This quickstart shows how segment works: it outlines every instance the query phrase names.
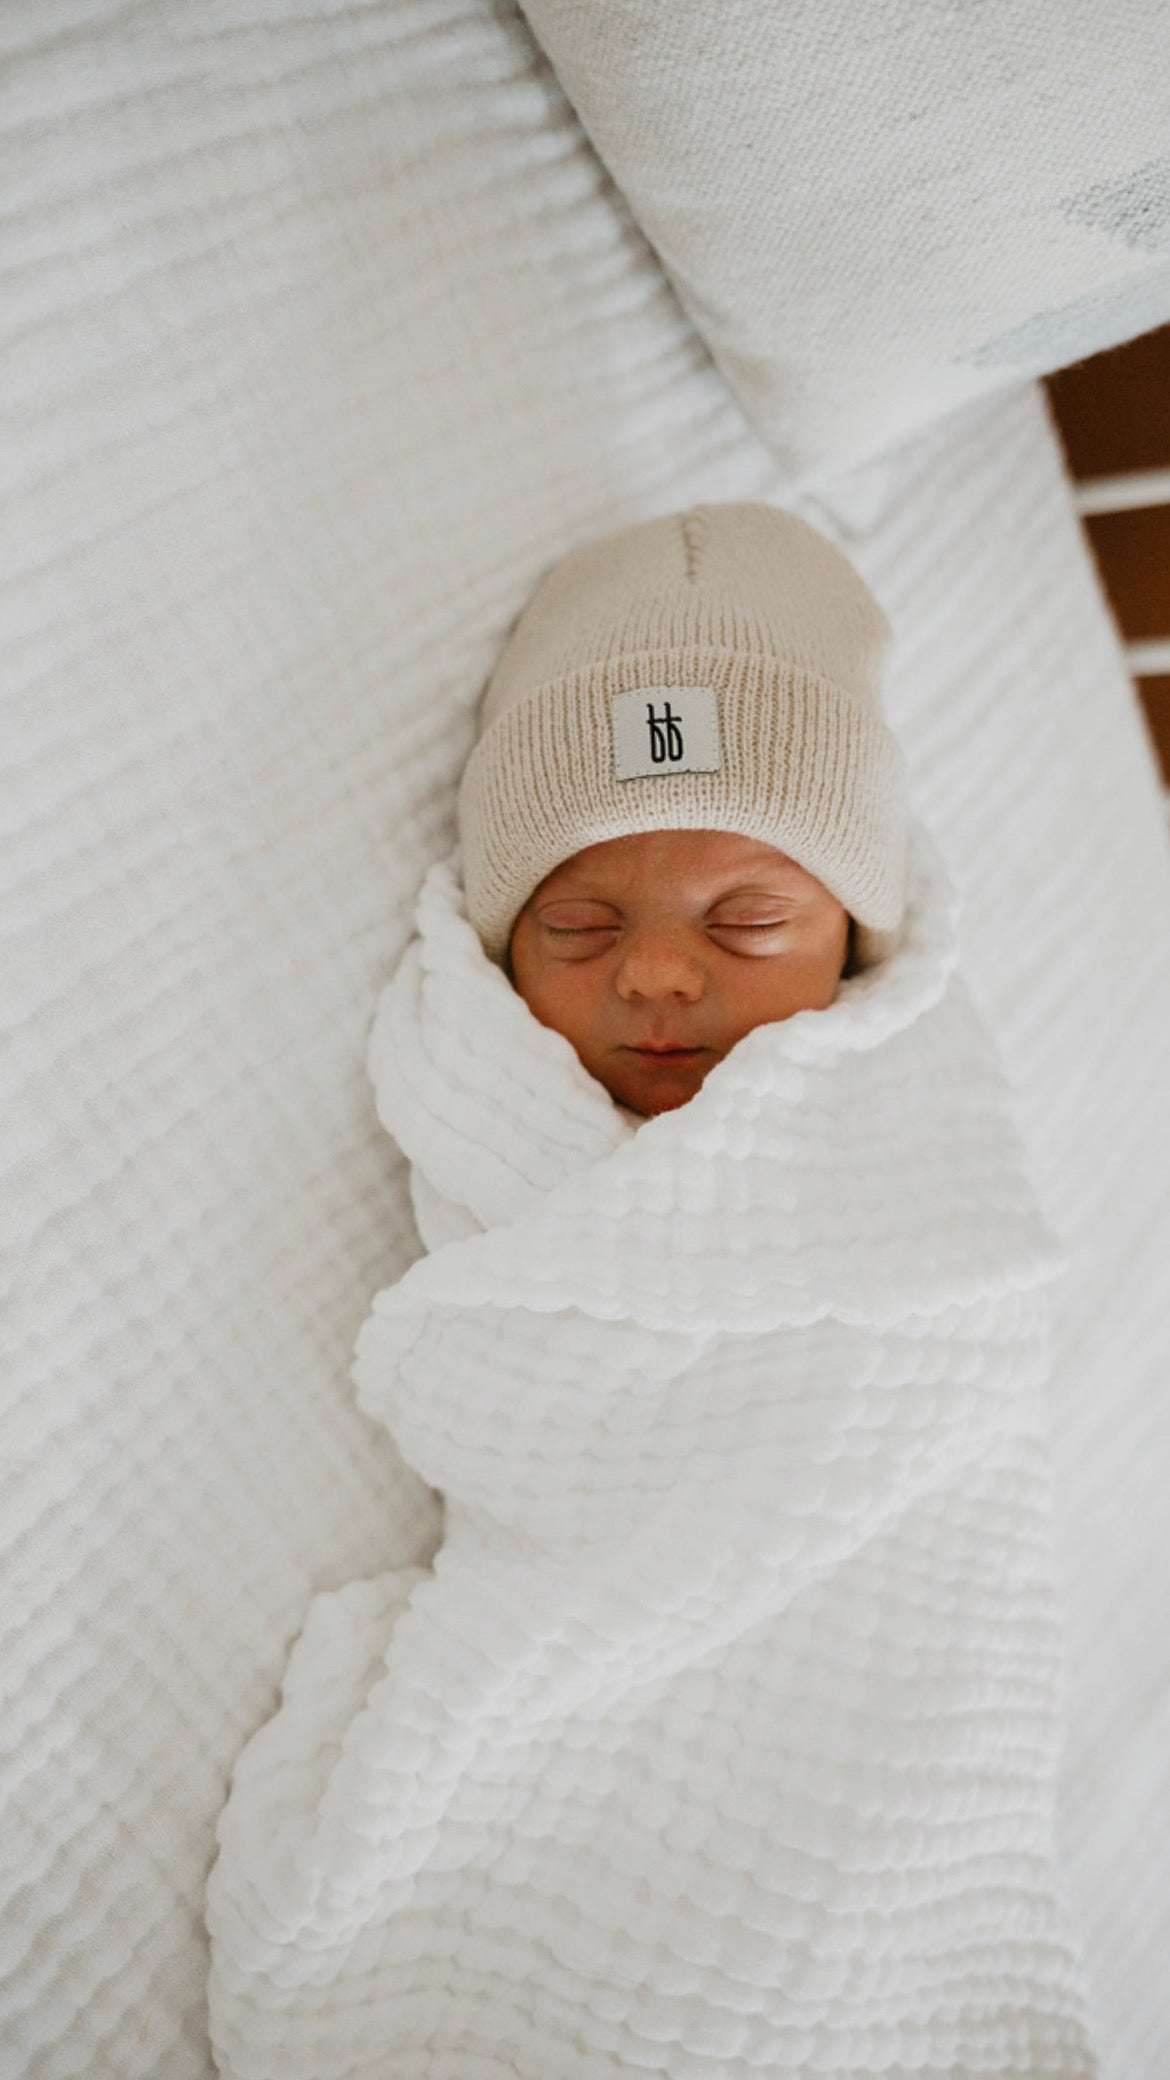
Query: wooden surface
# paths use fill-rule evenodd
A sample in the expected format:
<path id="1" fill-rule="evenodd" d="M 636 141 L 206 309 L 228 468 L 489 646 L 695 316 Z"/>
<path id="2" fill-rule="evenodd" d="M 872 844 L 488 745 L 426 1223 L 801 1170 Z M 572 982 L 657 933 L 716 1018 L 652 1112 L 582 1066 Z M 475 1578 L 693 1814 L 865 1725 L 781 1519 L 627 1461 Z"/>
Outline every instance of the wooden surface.
<path id="1" fill-rule="evenodd" d="M 1170 467 L 1170 325 L 1116 349 L 1060 371 L 1047 381 L 1072 473 L 1078 480 L 1151 467 Z"/>
<path id="2" fill-rule="evenodd" d="M 1115 614 L 1128 642 L 1170 636 L 1170 506 L 1085 516 L 1083 521 Z"/>
<path id="3" fill-rule="evenodd" d="M 1170 675 L 1140 679 L 1137 683 L 1162 767 L 1163 774 L 1170 786 Z"/>
<path id="4" fill-rule="evenodd" d="M 1170 326 L 1049 377 L 1047 387 L 1071 473 L 1078 482 L 1150 469 L 1170 469 Z M 1087 516 L 1083 524 L 1122 635 L 1127 642 L 1170 638 L 1170 504 Z M 1135 680 L 1168 786 L 1170 782 L 1170 675 Z"/>

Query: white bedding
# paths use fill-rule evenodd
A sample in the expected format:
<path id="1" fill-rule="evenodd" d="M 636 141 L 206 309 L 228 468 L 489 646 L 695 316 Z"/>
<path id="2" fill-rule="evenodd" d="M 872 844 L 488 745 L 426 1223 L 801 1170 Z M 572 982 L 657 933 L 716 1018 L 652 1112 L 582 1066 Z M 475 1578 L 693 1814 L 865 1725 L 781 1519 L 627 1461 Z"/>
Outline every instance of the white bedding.
<path id="1" fill-rule="evenodd" d="M 3 229 L 6 537 L 0 554 L 6 732 L 4 1188 L 9 1267 L 4 1505 L 0 2071 L 27 2080 L 79 2075 L 206 2080 L 204 1886 L 232 1762 L 274 1706 L 281 1669 L 315 1592 L 430 1556 L 439 1512 L 353 1401 L 348 1359 L 369 1299 L 417 1253 L 405 1180 L 371 1109 L 362 1058 L 376 994 L 402 946 L 422 869 L 447 848 L 472 706 L 505 631 L 542 570 L 582 536 L 700 498 L 780 497 L 777 472 L 740 417 L 513 12 L 454 0 L 257 20 L 233 0 L 208 13 L 165 3 L 146 17 L 62 0 L 9 31 L 12 167 Z M 1163 1500 L 1170 1478 L 1166 1311 L 1170 850 L 1149 752 L 1039 398 L 1027 390 L 950 423 L 832 492 L 840 529 L 899 628 L 890 699 L 920 806 L 964 891 L 967 967 L 1008 1069 L 1043 1206 L 1068 1247 L 1052 1401 L 1071 1649 L 1062 1814 L 1067 1870 L 1112 2072 L 1159 2080 L 1169 2035 L 1170 1668 L 1162 1620 L 1170 1588 Z"/>
<path id="2" fill-rule="evenodd" d="M 886 963 L 841 985 L 833 1006 L 755 1030 L 714 1067 L 691 1103 L 641 1125 L 585 1073 L 567 1041 L 538 1023 L 475 938 L 453 861 L 432 868 L 419 898 L 418 933 L 380 1001 L 369 1053 L 380 1115 L 408 1157 L 428 1256 L 378 1295 L 356 1342 L 358 1400 L 446 1502 L 434 1571 L 398 1570 L 315 1599 L 291 1659 L 280 1710 L 239 1758 L 208 1889 L 212 2044 L 230 2080 L 345 2080 L 389 2070 L 404 2080 L 592 2080 L 604 2073 L 725 2076 L 1094 2075 L 1054 1855 L 1062 1690 L 1044 1401 L 1051 1281 L 1061 1257 L 1032 1200 L 999 1066 L 958 972 L 953 892 L 936 847 L 914 831 L 904 944 Z"/>
<path id="3" fill-rule="evenodd" d="M 524 0 L 526 13 L 577 113 L 749 417 L 795 482 L 855 464 L 991 390 L 1087 357 L 1170 320 L 1169 10 L 1158 0 L 980 0 L 980 4 L 921 5 L 902 0 L 863 10 L 850 0 L 725 0 L 714 34 L 710 0 Z"/>

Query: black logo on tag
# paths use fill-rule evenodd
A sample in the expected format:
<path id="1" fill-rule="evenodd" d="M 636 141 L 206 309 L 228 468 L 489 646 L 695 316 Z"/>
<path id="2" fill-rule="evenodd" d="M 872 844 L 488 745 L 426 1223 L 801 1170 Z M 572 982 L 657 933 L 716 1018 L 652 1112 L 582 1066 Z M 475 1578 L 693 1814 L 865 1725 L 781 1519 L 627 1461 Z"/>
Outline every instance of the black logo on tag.
<path id="1" fill-rule="evenodd" d="M 656 716 L 652 702 L 647 704 L 647 718 L 650 737 L 650 755 L 654 764 L 661 764 L 667 762 L 678 763 L 684 756 L 684 741 L 679 717 L 675 715 L 668 700 L 661 716 Z"/>

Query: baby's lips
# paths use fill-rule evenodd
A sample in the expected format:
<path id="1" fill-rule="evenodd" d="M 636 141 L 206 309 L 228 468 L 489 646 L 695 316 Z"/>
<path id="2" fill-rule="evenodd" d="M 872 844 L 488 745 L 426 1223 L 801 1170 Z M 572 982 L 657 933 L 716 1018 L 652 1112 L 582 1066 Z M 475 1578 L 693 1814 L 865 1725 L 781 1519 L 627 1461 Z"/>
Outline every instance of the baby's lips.
<path id="1" fill-rule="evenodd" d="M 660 1057 L 667 1058 L 680 1054 L 700 1053 L 708 1051 L 702 1043 L 692 1043 L 674 1042 L 668 1043 L 643 1042 L 630 1044 L 630 1049 L 650 1058 Z"/>

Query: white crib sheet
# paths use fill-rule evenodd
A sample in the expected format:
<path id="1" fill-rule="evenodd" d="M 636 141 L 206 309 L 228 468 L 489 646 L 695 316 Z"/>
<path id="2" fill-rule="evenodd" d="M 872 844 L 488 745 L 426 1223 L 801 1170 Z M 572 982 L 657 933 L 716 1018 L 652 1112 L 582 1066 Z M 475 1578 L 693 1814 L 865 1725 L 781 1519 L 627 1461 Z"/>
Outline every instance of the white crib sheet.
<path id="1" fill-rule="evenodd" d="M 20 22 L 4 241 L 5 544 L 1 552 L 9 770 L 5 889 L 4 1206 L 11 1265 L 3 1557 L 4 1974 L 0 2074 L 205 2077 L 203 1884 L 233 1757 L 263 1717 L 313 1591 L 432 1551 L 440 1512 L 354 1406 L 348 1358 L 369 1299 L 416 1251 L 403 1179 L 374 1120 L 362 1059 L 375 996 L 401 945 L 422 865 L 446 847 L 472 706 L 502 635 L 542 568 L 582 535 L 700 498 L 780 497 L 778 473 L 739 415 L 517 17 L 502 0 L 421 0 L 259 22 L 241 0 L 127 16 L 109 0 L 61 0 Z M 1170 853 L 1148 750 L 1038 396 L 1025 391 L 937 431 L 822 497 L 901 630 L 890 709 L 909 749 L 918 802 L 968 892 L 971 972 L 1012 1072 L 1045 1203 L 1076 1255 L 1056 1385 L 1073 1644 L 1066 1807 L 1070 1878 L 1118 2074 L 1154 2075 L 1170 2017 L 1159 1953 L 1170 1931 L 1170 1897 L 1149 1845 L 1166 1840 L 1170 1666 L 1155 1620 L 1170 1588 L 1160 1500 L 1170 1458 L 1165 1282 Z"/>

